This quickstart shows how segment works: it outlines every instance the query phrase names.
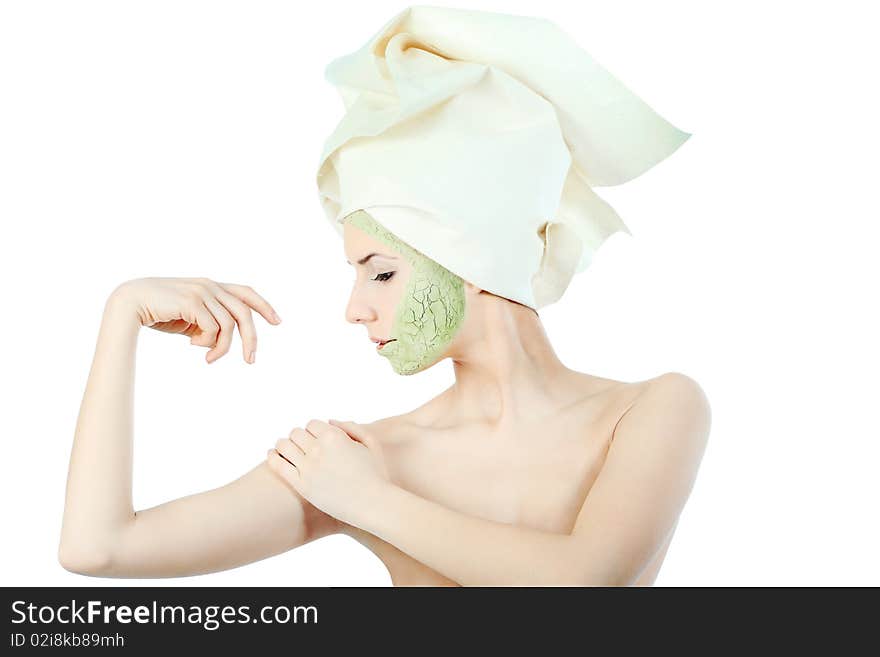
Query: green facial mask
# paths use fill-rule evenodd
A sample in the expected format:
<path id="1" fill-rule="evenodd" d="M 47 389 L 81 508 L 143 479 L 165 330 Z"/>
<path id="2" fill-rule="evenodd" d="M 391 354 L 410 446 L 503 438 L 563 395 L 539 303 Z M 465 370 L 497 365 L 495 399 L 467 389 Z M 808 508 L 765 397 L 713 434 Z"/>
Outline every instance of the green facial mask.
<path id="1" fill-rule="evenodd" d="M 390 337 L 394 339 L 377 352 L 389 359 L 395 372 L 402 375 L 414 374 L 434 364 L 452 341 L 464 318 L 465 304 L 464 280 L 400 240 L 377 222 L 366 211 L 360 210 L 347 216 L 345 220 L 385 244 L 408 260 L 412 265 L 412 272 L 401 300 L 397 307 Z"/>

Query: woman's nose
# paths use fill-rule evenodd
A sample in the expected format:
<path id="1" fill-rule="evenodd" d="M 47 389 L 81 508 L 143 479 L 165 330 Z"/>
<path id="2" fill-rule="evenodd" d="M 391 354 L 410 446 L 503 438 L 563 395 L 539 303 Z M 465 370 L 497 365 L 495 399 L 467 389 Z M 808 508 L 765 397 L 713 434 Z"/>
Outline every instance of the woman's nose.
<path id="1" fill-rule="evenodd" d="M 345 313 L 347 321 L 354 323 L 361 323 L 373 321 L 375 318 L 375 313 L 371 306 L 363 301 L 359 296 L 355 290 L 349 300 Z"/>

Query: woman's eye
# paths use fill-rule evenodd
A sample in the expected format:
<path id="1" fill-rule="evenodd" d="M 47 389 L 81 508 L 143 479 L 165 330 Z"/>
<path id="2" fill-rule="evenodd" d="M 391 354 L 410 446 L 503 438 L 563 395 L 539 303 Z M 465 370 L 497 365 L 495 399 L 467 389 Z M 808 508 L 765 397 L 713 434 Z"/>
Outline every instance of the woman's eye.
<path id="1" fill-rule="evenodd" d="M 378 274 L 374 279 L 371 280 L 383 281 L 383 282 L 388 280 L 393 276 L 394 272 L 388 272 L 384 273 L 382 273 Z"/>

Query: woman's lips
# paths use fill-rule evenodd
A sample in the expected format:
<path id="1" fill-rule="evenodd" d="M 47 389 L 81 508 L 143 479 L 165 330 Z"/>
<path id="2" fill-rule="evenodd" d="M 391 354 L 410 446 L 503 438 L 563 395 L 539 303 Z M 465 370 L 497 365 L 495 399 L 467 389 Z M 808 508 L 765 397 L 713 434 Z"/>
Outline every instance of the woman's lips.
<path id="1" fill-rule="evenodd" d="M 395 340 L 396 339 L 390 339 L 384 342 L 381 342 L 377 344 L 377 350 L 379 350 L 383 348 L 385 344 Z"/>

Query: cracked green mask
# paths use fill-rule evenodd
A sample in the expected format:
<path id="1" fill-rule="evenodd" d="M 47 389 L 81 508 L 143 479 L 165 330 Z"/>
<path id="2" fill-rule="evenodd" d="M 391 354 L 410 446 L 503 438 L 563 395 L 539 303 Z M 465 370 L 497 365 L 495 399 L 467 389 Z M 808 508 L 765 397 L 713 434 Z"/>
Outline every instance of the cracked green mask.
<path id="1" fill-rule="evenodd" d="M 410 375 L 427 368 L 437 361 L 452 341 L 464 318 L 465 303 L 464 280 L 402 241 L 382 226 L 365 211 L 359 210 L 348 215 L 345 220 L 382 242 L 407 259 L 412 264 L 412 273 L 396 310 L 390 337 L 394 339 L 387 343 L 378 353 L 388 358 L 395 372 L 402 375 Z"/>

